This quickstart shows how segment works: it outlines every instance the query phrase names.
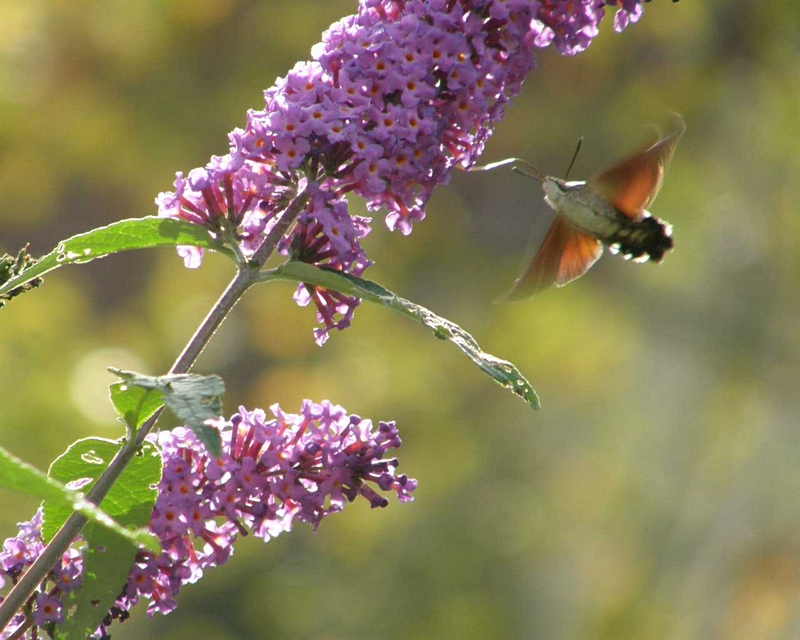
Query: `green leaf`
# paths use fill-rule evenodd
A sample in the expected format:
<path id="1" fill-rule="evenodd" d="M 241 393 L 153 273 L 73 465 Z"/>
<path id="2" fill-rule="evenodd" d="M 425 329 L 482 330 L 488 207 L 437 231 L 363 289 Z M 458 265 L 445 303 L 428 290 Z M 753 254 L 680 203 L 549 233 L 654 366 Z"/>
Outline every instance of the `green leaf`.
<path id="1" fill-rule="evenodd" d="M 142 424 L 164 405 L 163 394 L 153 389 L 147 389 L 122 382 L 112 384 L 109 388 L 112 405 L 125 422 L 129 428 L 129 433 L 135 432 Z"/>
<path id="2" fill-rule="evenodd" d="M 231 255 L 231 251 L 221 245 L 201 226 L 187 222 L 168 218 L 144 217 L 119 221 L 107 226 L 74 236 L 62 242 L 51 252 L 41 258 L 30 266 L 0 285 L 0 296 L 61 266 L 88 262 L 92 260 L 123 251 L 161 246 L 188 245 L 211 249 Z"/>
<path id="3" fill-rule="evenodd" d="M 124 586 L 138 550 L 137 546 L 112 534 L 93 524 L 88 524 L 81 533 L 87 544 L 83 549 L 83 586 L 65 598 L 65 622 L 59 626 L 56 637 L 83 640 L 94 631 L 105 616 Z M 102 508 L 125 527 L 143 527 L 148 525 L 157 496 L 156 487 L 161 475 L 161 459 L 155 444 L 145 442 L 101 503 Z M 88 487 L 94 483 L 120 449 L 120 443 L 98 438 L 89 438 L 75 442 L 50 466 L 49 477 L 65 483 L 88 480 Z M 45 501 L 42 535 L 47 541 L 69 515 L 56 505 Z M 161 551 L 157 545 L 154 552 Z"/>
<path id="4" fill-rule="evenodd" d="M 113 531 L 115 535 L 120 536 L 137 545 L 142 545 L 154 550 L 158 549 L 158 543 L 147 530 L 129 530 L 114 520 L 105 512 L 84 499 L 83 493 L 69 489 L 60 482 L 49 477 L 37 469 L 19 459 L 0 447 L 0 487 L 23 494 L 43 499 L 51 504 L 56 506 L 68 516 L 74 511 L 82 513 L 90 522 L 94 522 Z"/>
<path id="5" fill-rule="evenodd" d="M 221 398 L 225 391 L 224 383 L 218 375 L 206 376 L 190 374 L 175 374 L 156 377 L 110 368 L 111 372 L 123 379 L 127 385 L 141 388 L 158 394 L 159 398 L 158 402 L 163 402 L 178 418 L 181 422 L 190 428 L 213 456 L 218 457 L 221 453 L 221 439 L 218 430 L 205 424 L 206 420 L 219 418 L 223 411 Z"/>
<path id="6" fill-rule="evenodd" d="M 358 297 L 390 308 L 432 329 L 436 338 L 450 340 L 463 352 L 485 373 L 497 382 L 522 398 L 534 409 L 540 409 L 540 402 L 532 386 L 513 363 L 495 357 L 482 351 L 475 339 L 458 325 L 433 313 L 428 309 L 396 295 L 377 283 L 339 272 L 296 261 L 290 261 L 272 270 L 263 272 L 258 279 L 262 282 L 279 279 L 306 283 Z"/>
<path id="7" fill-rule="evenodd" d="M 137 549 L 104 530 L 89 531 L 88 525 L 82 532 L 87 543 L 82 550 L 83 574 L 83 584 L 79 589 L 71 591 L 62 598 L 65 613 L 64 622 L 56 627 L 54 638 L 61 640 L 84 640 L 97 628 L 113 605 L 125 585 L 129 573 L 133 566 Z"/>

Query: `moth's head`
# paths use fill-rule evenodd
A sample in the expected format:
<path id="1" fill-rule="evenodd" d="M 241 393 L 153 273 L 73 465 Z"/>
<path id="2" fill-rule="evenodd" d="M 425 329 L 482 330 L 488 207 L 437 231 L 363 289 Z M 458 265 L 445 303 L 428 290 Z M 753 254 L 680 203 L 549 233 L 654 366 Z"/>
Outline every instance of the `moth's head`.
<path id="1" fill-rule="evenodd" d="M 557 207 L 559 202 L 563 199 L 567 189 L 566 183 L 560 179 L 547 176 L 543 182 L 543 188 L 546 200 L 553 206 Z"/>

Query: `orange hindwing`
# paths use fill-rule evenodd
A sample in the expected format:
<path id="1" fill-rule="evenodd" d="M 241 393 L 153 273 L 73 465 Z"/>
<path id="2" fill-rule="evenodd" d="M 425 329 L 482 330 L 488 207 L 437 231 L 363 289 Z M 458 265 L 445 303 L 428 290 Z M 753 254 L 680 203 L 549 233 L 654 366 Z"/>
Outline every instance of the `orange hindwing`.
<path id="1" fill-rule="evenodd" d="M 596 239 L 573 228 L 561 215 L 557 215 L 534 258 L 527 269 L 516 281 L 506 300 L 515 301 L 530 297 L 555 284 L 560 287 L 581 276 L 595 263 L 602 253 L 602 244 Z"/>

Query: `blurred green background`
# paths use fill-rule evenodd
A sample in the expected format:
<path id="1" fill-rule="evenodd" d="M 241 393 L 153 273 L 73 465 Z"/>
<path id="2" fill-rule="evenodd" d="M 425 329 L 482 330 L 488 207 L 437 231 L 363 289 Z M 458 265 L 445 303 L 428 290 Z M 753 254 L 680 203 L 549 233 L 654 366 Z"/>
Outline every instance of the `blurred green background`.
<path id="1" fill-rule="evenodd" d="M 513 360 L 528 375 L 544 401 L 538 414 L 480 374 L 459 352 L 403 318 L 364 304 L 352 326 L 319 350 L 312 341 L 313 312 L 293 305 L 291 284 L 272 285 L 247 294 L 194 369 L 222 374 L 228 384 L 226 410 L 279 403 L 294 412 L 303 398 L 330 399 L 365 417 L 398 420 L 404 440 L 400 469 L 421 481 L 414 503 L 371 512 L 363 502 L 326 521 L 315 535 L 306 525 L 268 544 L 242 539 L 231 562 L 182 592 L 176 613 L 147 622 L 142 609 L 115 631 L 114 638 L 558 638 L 800 638 L 800 214 L 800 15 L 794 2 L 655 1 L 624 34 L 613 33 L 610 17 L 588 52 L 569 59 L 547 49 L 488 146 L 484 161 L 522 155 L 550 174 L 563 175 L 578 136 L 586 138 L 572 177 L 582 179 L 636 149 L 674 109 L 688 126 L 653 212 L 674 224 L 676 248 L 659 267 L 605 257 L 580 281 L 517 305 L 491 304 L 513 281 L 532 230 L 539 240 L 551 220 L 538 184 L 510 172 L 459 175 L 439 190 L 410 238 L 388 233 L 380 218 L 365 245 L 376 263 L 367 276 L 463 325 L 492 353 Z M 107 2 L 27 0 L 0 4 L 0 251 L 14 252 L 28 240 L 35 255 L 47 252 L 63 237 L 126 217 L 154 214 L 153 196 L 171 187 L 175 170 L 188 170 L 227 150 L 226 132 L 243 123 L 246 108 L 261 108 L 261 91 L 303 58 L 329 23 L 355 10 L 356 0 Z M 106 401 L 109 364 L 156 374 L 165 371 L 233 273 L 227 260 L 211 255 L 199 271 L 187 271 L 172 250 L 122 255 L 52 273 L 39 291 L 14 301 L 0 312 L 0 444 L 43 469 L 76 437 L 121 435 Z M 0 540 L 36 510 L 35 501 L 1 492 Z"/>

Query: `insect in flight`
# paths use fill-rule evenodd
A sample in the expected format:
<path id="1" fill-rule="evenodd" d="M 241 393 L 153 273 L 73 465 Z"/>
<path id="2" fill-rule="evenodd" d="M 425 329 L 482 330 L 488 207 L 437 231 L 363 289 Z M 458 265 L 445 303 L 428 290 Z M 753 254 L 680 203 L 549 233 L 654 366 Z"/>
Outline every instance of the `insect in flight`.
<path id="1" fill-rule="evenodd" d="M 554 285 L 563 286 L 583 275 L 601 256 L 604 246 L 636 262 L 661 262 L 665 253 L 672 248 L 671 225 L 652 216 L 647 210 L 654 200 L 660 188 L 666 167 L 685 128 L 682 120 L 678 116 L 671 132 L 650 146 L 586 181 L 569 182 L 543 174 L 529 163 L 516 157 L 472 169 L 487 170 L 514 163 L 516 171 L 541 181 L 546 201 L 556 213 L 555 219 L 533 259 L 515 283 L 505 300 L 516 301 L 530 297 Z M 519 164 L 529 168 L 533 173 L 521 170 Z M 573 157 L 573 164 L 579 148 L 580 143 Z"/>

